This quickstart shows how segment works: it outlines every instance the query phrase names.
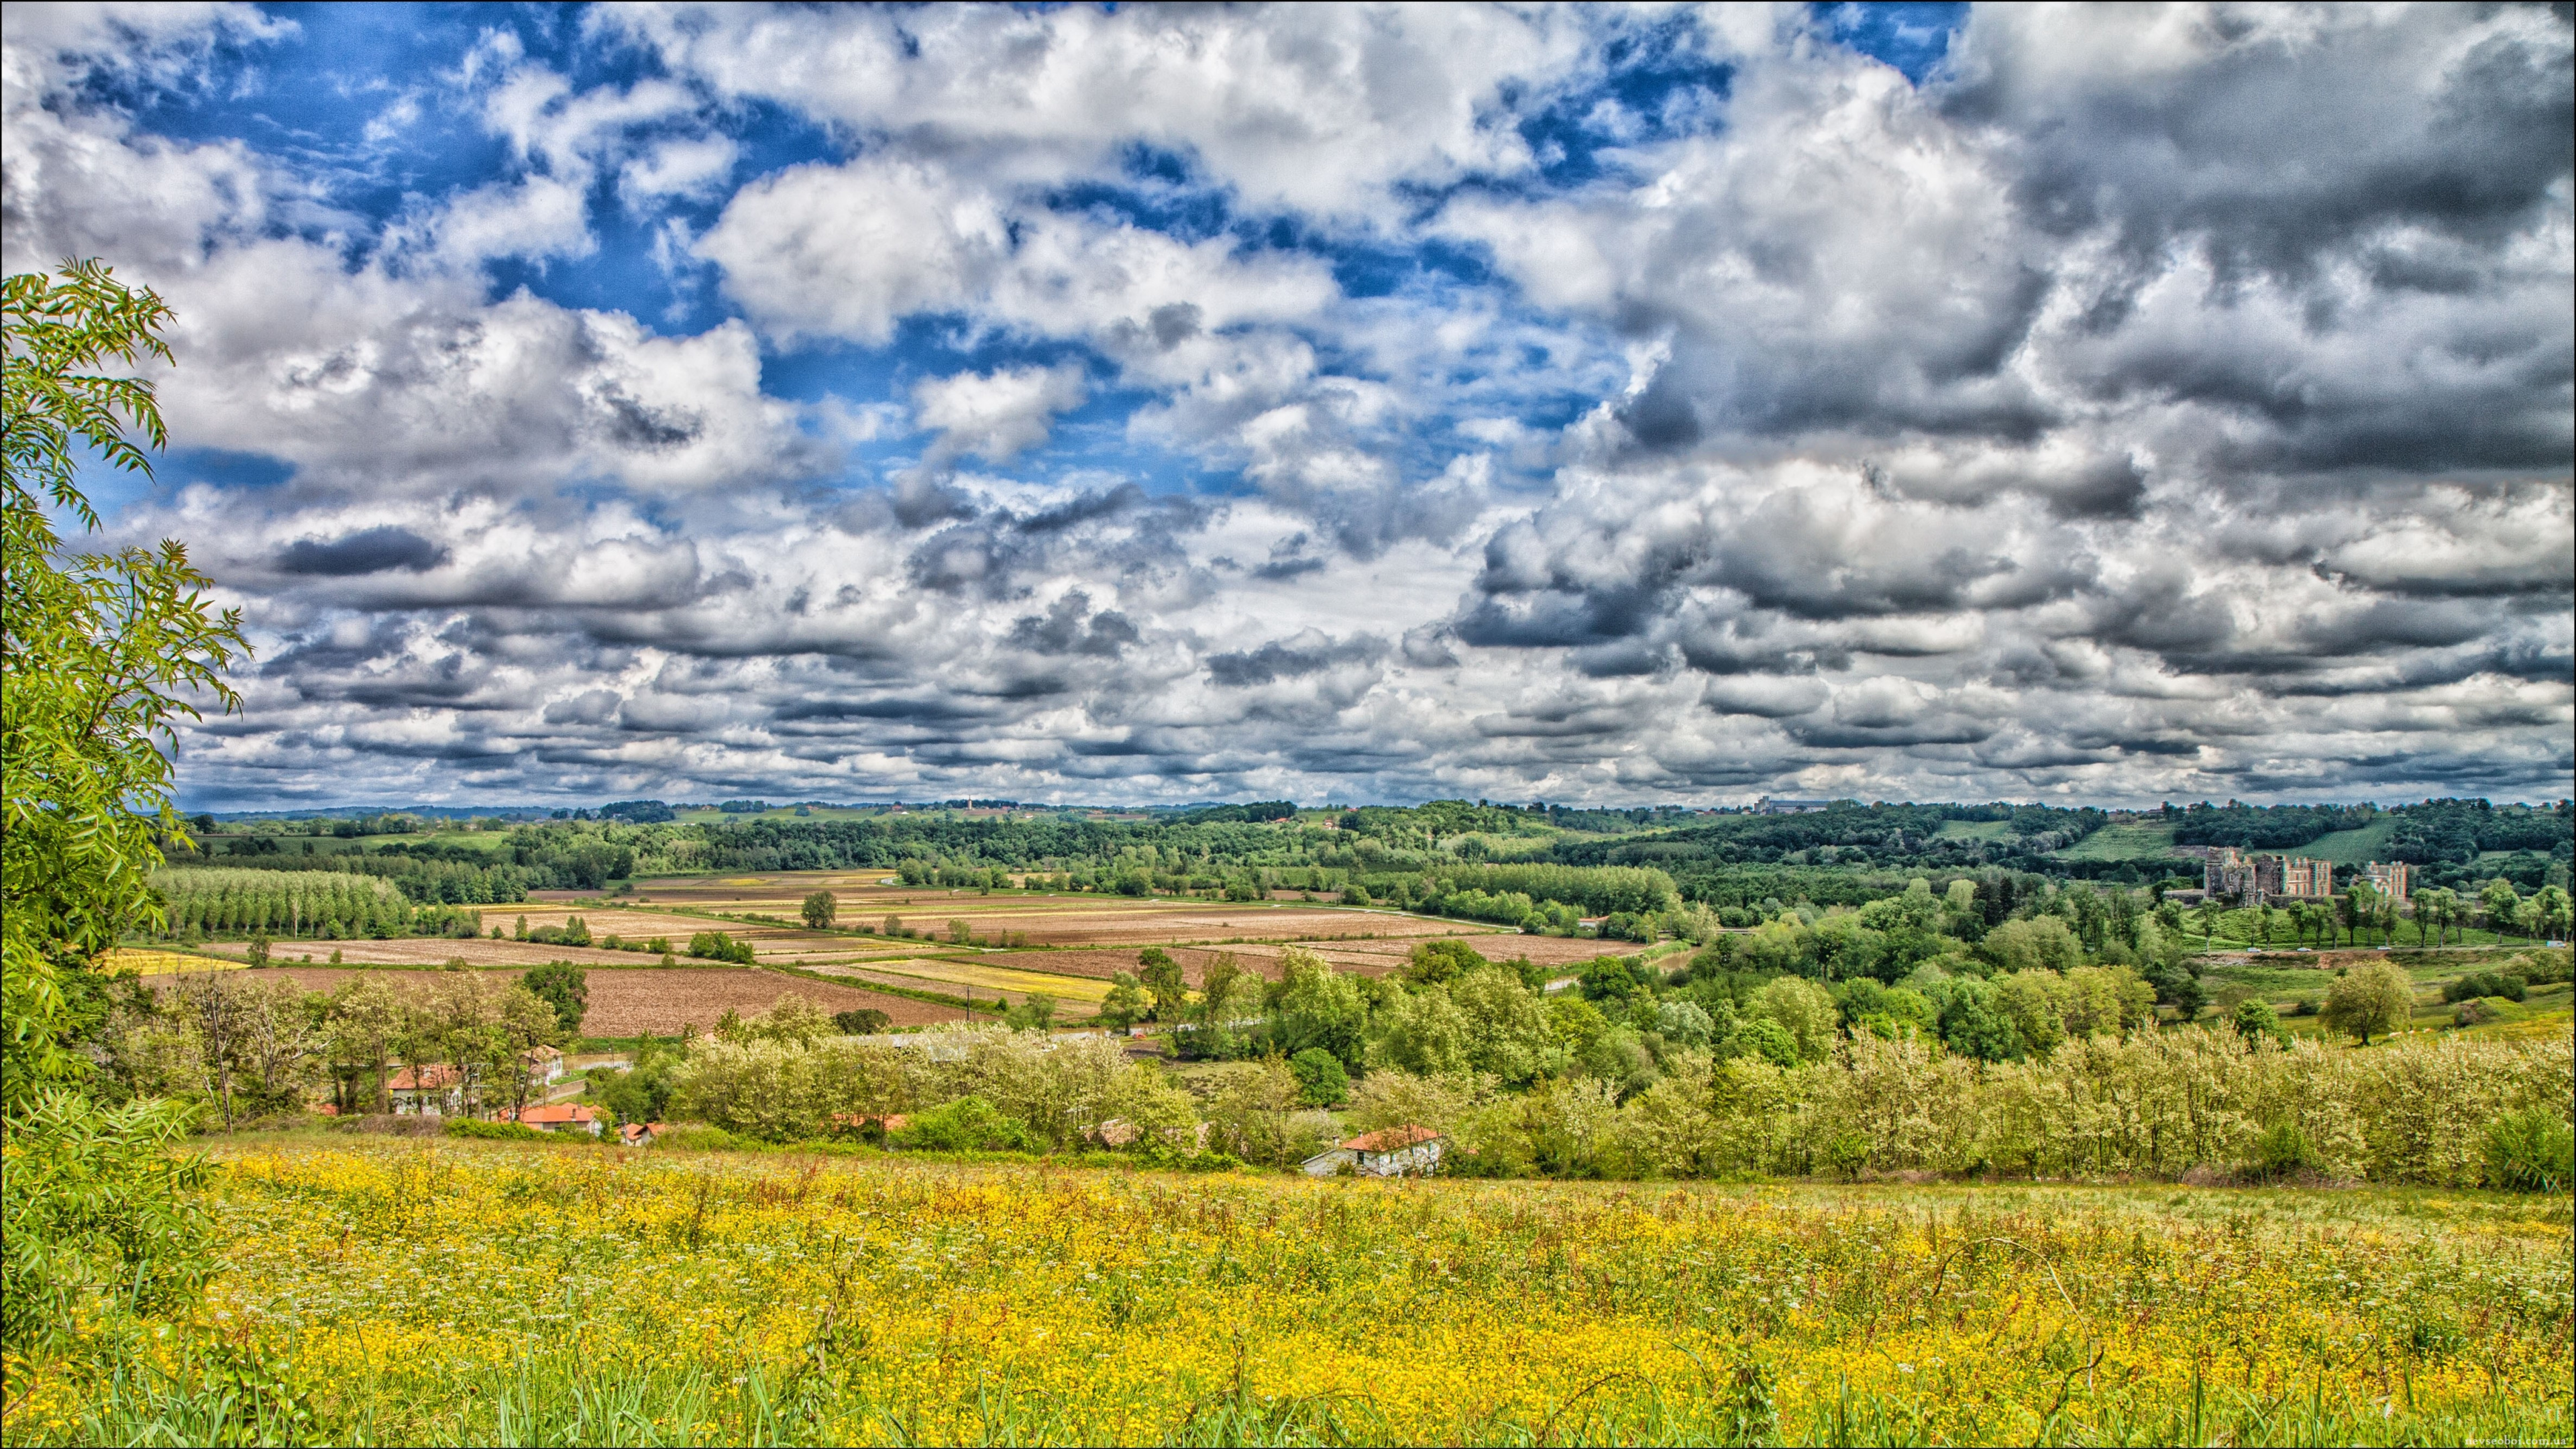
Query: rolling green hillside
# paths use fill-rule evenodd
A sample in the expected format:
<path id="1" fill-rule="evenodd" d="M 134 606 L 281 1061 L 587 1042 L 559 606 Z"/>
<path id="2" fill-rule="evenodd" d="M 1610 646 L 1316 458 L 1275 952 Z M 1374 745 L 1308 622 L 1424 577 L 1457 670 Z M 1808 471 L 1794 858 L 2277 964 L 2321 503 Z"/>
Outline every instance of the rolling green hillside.
<path id="1" fill-rule="evenodd" d="M 2108 825 L 2057 854 L 2058 858 L 2073 861 L 2110 861 L 2159 859 L 2174 855 L 2174 827 L 2170 822 Z"/>
<path id="2" fill-rule="evenodd" d="M 2286 853 L 2328 861 L 2338 865 L 2359 865 L 2371 860 L 2389 860 L 2391 843 L 2404 819 L 2389 813 L 2360 829 L 2335 831 Z"/>

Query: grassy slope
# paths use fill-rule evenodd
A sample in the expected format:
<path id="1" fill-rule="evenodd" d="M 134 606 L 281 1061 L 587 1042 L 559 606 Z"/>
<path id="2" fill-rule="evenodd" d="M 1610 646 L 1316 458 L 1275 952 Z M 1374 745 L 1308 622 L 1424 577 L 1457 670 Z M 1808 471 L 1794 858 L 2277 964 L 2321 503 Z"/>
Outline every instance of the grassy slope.
<path id="1" fill-rule="evenodd" d="M 2014 837 L 2010 821 L 1975 821 L 1949 820 L 1943 822 L 1936 834 L 1939 839 L 1973 839 L 1989 841 L 2005 841 Z"/>
<path id="2" fill-rule="evenodd" d="M 2325 860 L 2338 865 L 2360 865 L 2371 860 L 2387 860 L 2391 841 L 2400 823 L 2400 816 L 2383 815 L 2362 829 L 2333 832 L 2297 849 L 2294 853 L 2303 857 Z"/>
<path id="3" fill-rule="evenodd" d="M 2057 854 L 2062 859 L 2084 861 L 2114 861 L 2162 858 L 2173 854 L 2174 827 L 2171 823 L 2155 822 L 2107 826 Z"/>

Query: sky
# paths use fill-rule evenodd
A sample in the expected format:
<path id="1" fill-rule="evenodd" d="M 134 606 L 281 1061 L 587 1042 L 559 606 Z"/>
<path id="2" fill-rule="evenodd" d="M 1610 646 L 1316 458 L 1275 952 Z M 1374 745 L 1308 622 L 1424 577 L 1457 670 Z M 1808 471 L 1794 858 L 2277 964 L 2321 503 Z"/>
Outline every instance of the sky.
<path id="1" fill-rule="evenodd" d="M 92 473 L 109 545 L 178 538 L 247 623 L 241 709 L 184 731 L 178 780 L 190 809 L 633 798 L 1741 802 L 1763 795 L 2096 802 L 2563 797 L 2576 777 L 2576 222 L 2571 222 L 2571 26 L 2566 7 L 787 8 L 11 5 L 0 77 L 0 237 L 11 273 L 95 255 L 169 300 L 177 367 L 154 372 L 173 442 L 150 482 Z"/>

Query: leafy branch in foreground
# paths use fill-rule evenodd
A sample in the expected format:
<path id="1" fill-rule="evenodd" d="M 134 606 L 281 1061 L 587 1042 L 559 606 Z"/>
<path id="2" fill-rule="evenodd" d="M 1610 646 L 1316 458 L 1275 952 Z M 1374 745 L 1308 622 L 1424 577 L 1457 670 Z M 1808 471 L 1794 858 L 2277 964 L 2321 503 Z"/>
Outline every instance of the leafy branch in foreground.
<path id="1" fill-rule="evenodd" d="M 91 1097 L 92 1064 L 80 1049 L 98 1029 L 106 995 L 91 963 L 126 931 L 159 922 L 150 873 L 162 860 L 158 839 L 180 834 L 170 797 L 177 722 L 200 717 L 192 699 L 238 707 L 224 670 L 248 652 L 237 611 L 214 612 L 181 544 L 90 553 L 65 545 L 54 519 L 68 516 L 87 534 L 102 527 L 76 472 L 86 452 L 122 471 L 150 473 L 146 450 L 167 442 L 152 383 L 131 371 L 174 358 L 157 334 L 172 314 L 152 290 L 127 288 L 96 260 L 6 278 L 0 318 L 0 442 L 5 442 L 5 493 L 0 495 L 0 675 L 0 1029 L 0 1130 L 6 1130 L 0 1213 L 6 1217 L 4 1346 L 14 1369 L 26 1354 L 113 1343 L 112 1321 L 184 1308 L 210 1270 L 204 1217 L 188 1192 L 199 1168 L 169 1150 L 193 1116 L 184 1106 L 148 1100 L 112 1108 Z"/>

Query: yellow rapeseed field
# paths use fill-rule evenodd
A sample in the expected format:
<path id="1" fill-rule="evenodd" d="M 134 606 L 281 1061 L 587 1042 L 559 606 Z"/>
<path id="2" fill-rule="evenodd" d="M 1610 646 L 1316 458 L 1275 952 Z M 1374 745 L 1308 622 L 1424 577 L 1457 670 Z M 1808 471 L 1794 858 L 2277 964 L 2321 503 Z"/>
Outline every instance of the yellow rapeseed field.
<path id="1" fill-rule="evenodd" d="M 246 969 L 246 963 L 201 955 L 160 949 L 118 947 L 106 952 L 100 963 L 100 970 L 110 973 L 129 970 L 144 976 L 166 975 L 181 973 Z"/>
<path id="2" fill-rule="evenodd" d="M 2435 1442 L 2504 1435 L 2567 1442 L 2570 1425 L 2571 1216 L 2565 1200 L 2407 1190 L 1384 1183 L 534 1145 L 284 1140 L 226 1151 L 215 1178 L 231 1259 L 213 1294 L 215 1324 L 241 1342 L 267 1346 L 328 1437 L 347 1441 L 1298 1442 Z M 37 1420 L 78 1424 L 78 1392 L 48 1384 L 12 1414 L 15 1441 Z"/>

